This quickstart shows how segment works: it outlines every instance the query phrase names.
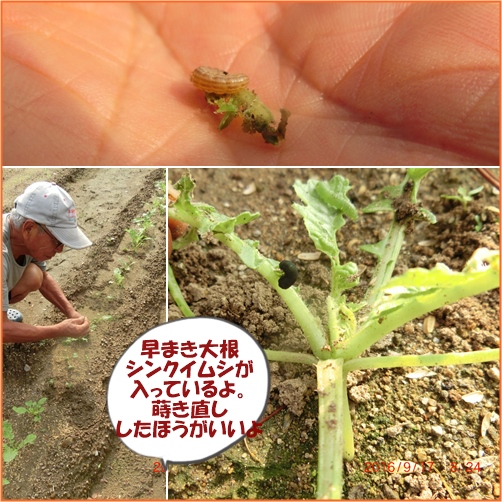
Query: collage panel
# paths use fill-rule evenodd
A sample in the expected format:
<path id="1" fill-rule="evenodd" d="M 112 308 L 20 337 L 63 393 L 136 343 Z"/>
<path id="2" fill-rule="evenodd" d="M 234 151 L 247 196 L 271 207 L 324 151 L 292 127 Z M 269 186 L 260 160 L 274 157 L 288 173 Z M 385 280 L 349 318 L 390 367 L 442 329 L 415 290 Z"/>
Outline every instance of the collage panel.
<path id="1" fill-rule="evenodd" d="M 207 317 L 223 319 L 245 329 L 263 348 L 270 364 L 270 400 L 258 424 L 261 430 L 218 456 L 201 463 L 169 467 L 169 498 L 212 499 L 440 499 L 497 498 L 499 487 L 499 262 L 500 227 L 498 169 L 396 168 L 272 168 L 252 169 L 172 168 L 168 170 L 169 205 L 168 220 L 172 239 L 169 266 L 168 326 Z"/>
<path id="2" fill-rule="evenodd" d="M 3 499 L 91 499 L 165 499 L 165 476 L 155 475 L 153 459 L 138 455 L 126 447 L 114 431 L 107 406 L 107 391 L 114 367 L 128 347 L 147 330 L 166 322 L 166 170 L 159 168 L 3 168 L 3 283 L 4 287 L 3 356 Z M 29 274 L 43 275 L 42 282 L 29 286 Z M 19 290 L 24 285 L 24 298 Z M 6 320 L 7 308 L 11 318 Z"/>
<path id="3" fill-rule="evenodd" d="M 227 166 L 434 165 L 438 166 L 499 165 L 500 4 L 496 2 L 103 2 L 2 2 L 3 40 L 3 109 L 4 165 L 94 165 Z"/>

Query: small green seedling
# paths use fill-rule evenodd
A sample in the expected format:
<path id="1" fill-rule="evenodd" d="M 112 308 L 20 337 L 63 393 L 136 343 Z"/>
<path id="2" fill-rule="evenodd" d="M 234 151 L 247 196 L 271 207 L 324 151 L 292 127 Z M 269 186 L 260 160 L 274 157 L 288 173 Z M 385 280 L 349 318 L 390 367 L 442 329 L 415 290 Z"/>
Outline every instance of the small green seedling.
<path id="1" fill-rule="evenodd" d="M 133 250 L 137 251 L 141 245 L 148 240 L 152 240 L 147 234 L 147 228 L 143 227 L 137 229 L 132 228 L 125 231 L 130 236 Z"/>
<path id="2" fill-rule="evenodd" d="M 168 216 L 191 225 L 191 231 L 174 244 L 178 248 L 210 232 L 215 238 L 234 251 L 246 266 L 262 275 L 287 305 L 308 340 L 312 354 L 264 349 L 269 361 L 316 365 L 319 408 L 319 447 L 317 477 L 317 497 L 321 499 L 340 499 L 342 495 L 344 463 L 355 459 L 355 447 L 347 390 L 347 373 L 355 370 L 469 364 L 500 360 L 500 349 L 493 349 L 459 353 L 429 354 L 407 354 L 377 357 L 364 357 L 364 352 L 394 330 L 445 305 L 452 304 L 464 298 L 477 295 L 499 287 L 500 273 L 499 252 L 481 248 L 476 251 L 459 273 L 440 263 L 431 269 L 415 268 L 393 277 L 395 265 L 405 238 L 416 221 L 436 222 L 436 217 L 431 212 L 423 208 L 417 198 L 420 181 L 431 169 L 411 167 L 401 185 L 384 187 L 379 199 L 363 210 L 367 213 L 387 211 L 393 213 L 393 218 L 384 240 L 374 244 L 366 244 L 362 249 L 376 255 L 377 263 L 365 295 L 356 303 L 348 302 L 346 293 L 359 284 L 359 266 L 352 262 L 343 263 L 336 235 L 348 218 L 356 220 L 358 212 L 347 195 L 351 187 L 346 179 L 338 175 L 327 181 L 295 182 L 294 189 L 303 203 L 292 205 L 300 214 L 317 250 L 326 255 L 331 265 L 331 288 L 326 294 L 326 322 L 315 315 L 301 296 L 301 287 L 293 285 L 284 290 L 279 283 L 284 274 L 279 262 L 261 255 L 259 241 L 242 240 L 235 232 L 236 226 L 249 223 L 259 217 L 258 213 L 243 212 L 234 218 L 218 213 L 215 208 L 203 203 L 191 203 L 194 181 L 186 175 L 174 186 L 181 194 L 168 210 Z M 193 314 L 183 298 L 170 265 L 168 287 L 174 300 L 186 316 Z M 481 190 L 468 192 L 468 198 Z"/>
<path id="3" fill-rule="evenodd" d="M 25 402 L 25 406 L 17 407 L 13 407 L 13 409 L 17 414 L 22 415 L 27 413 L 33 416 L 33 421 L 37 422 L 41 419 L 41 415 L 45 409 L 43 405 L 44 405 L 48 398 L 43 397 L 37 401 L 29 401 Z"/>
<path id="4" fill-rule="evenodd" d="M 153 213 L 154 212 L 151 211 L 143 213 L 140 217 L 134 219 L 132 222 L 138 224 L 140 228 L 144 228 L 146 230 L 145 231 L 154 226 L 154 224 L 152 220 Z"/>
<path id="5" fill-rule="evenodd" d="M 72 337 L 66 337 L 65 339 L 61 341 L 62 345 L 69 345 L 76 342 L 81 342 L 85 343 L 89 341 L 88 338 L 89 337 L 80 337 L 76 338 Z M 91 328 L 92 330 L 92 326 L 91 324 Z"/>
<path id="6" fill-rule="evenodd" d="M 117 285 L 121 287 L 125 278 L 125 273 L 130 272 L 132 266 L 135 262 L 132 260 L 126 261 L 124 260 L 120 260 L 119 267 L 114 268 L 113 273 L 114 280 Z"/>
<path id="7" fill-rule="evenodd" d="M 119 260 L 119 264 L 121 269 L 125 272 L 130 272 L 132 265 L 136 264 L 134 263 L 136 262 L 131 259 L 129 261 L 123 260 Z"/>
<path id="8" fill-rule="evenodd" d="M 111 315 L 103 315 L 93 319 L 93 320 L 90 327 L 91 331 L 94 331 L 98 326 L 104 322 L 107 322 L 112 320 L 115 318 Z"/>
<path id="9" fill-rule="evenodd" d="M 441 195 L 442 198 L 459 201 L 462 205 L 465 210 L 468 203 L 475 199 L 473 196 L 479 193 L 483 190 L 483 185 L 469 191 L 468 191 L 463 187 L 459 187 L 457 191 L 458 195 Z"/>
<path id="10" fill-rule="evenodd" d="M 166 195 L 167 185 L 165 180 L 163 181 L 159 181 L 155 183 L 156 188 L 160 193 L 155 198 L 152 204 L 152 211 L 155 215 L 158 211 L 161 214 L 165 214 L 166 210 Z"/>
<path id="11" fill-rule="evenodd" d="M 121 268 L 117 267 L 118 268 L 114 268 L 113 273 L 114 280 L 119 287 L 122 287 L 122 284 L 125 278 L 125 277 Z"/>
<path id="12" fill-rule="evenodd" d="M 33 444 L 36 438 L 36 434 L 28 434 L 22 441 L 18 442 L 16 440 L 13 432 L 12 425 L 8 420 L 4 420 L 2 424 L 3 452 L 3 461 L 6 463 L 12 462 L 17 456 L 20 450 L 24 447 L 29 444 Z M 4 479 L 3 484 L 8 484 Z"/>

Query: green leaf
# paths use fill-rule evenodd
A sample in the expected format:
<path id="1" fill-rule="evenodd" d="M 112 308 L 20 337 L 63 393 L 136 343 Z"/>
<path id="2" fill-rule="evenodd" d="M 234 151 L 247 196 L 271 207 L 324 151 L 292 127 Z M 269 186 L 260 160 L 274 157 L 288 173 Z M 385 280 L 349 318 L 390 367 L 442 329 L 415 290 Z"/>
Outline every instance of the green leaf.
<path id="1" fill-rule="evenodd" d="M 18 449 L 16 449 L 4 444 L 3 447 L 3 460 L 6 464 L 12 461 L 17 457 L 18 453 Z"/>
<path id="2" fill-rule="evenodd" d="M 403 195 L 403 191 L 406 183 L 406 178 L 403 182 L 398 185 L 390 185 L 383 187 L 378 197 L 375 201 L 371 203 L 363 209 L 363 213 L 367 214 L 371 213 L 380 212 L 394 212 L 394 201 Z"/>
<path id="3" fill-rule="evenodd" d="M 475 217 L 476 224 L 475 226 L 475 230 L 476 232 L 480 232 L 482 230 L 483 226 L 483 224 L 480 216 L 476 214 Z"/>
<path id="4" fill-rule="evenodd" d="M 181 237 L 172 242 L 173 249 L 178 250 L 184 248 L 192 242 L 198 242 L 198 235 L 197 228 L 190 227 L 188 232 L 187 232 Z"/>
<path id="5" fill-rule="evenodd" d="M 239 225 L 243 225 L 248 223 L 259 217 L 259 213 L 253 213 L 245 212 L 241 213 L 235 217 L 228 217 L 221 215 L 215 211 L 213 214 L 214 217 L 219 216 L 219 222 L 212 227 L 213 232 L 229 233 L 234 232 L 235 226 Z"/>
<path id="6" fill-rule="evenodd" d="M 385 246 L 385 239 L 382 240 L 375 244 L 366 244 L 360 245 L 360 249 L 366 252 L 367 252 L 371 253 L 375 255 L 379 258 L 383 255 L 383 251 Z"/>
<path id="7" fill-rule="evenodd" d="M 18 445 L 18 449 L 20 449 L 28 444 L 33 444 L 33 443 L 36 439 L 36 435 L 34 434 L 30 434 Z"/>
<path id="8" fill-rule="evenodd" d="M 457 272 L 452 270 L 442 263 L 438 263 L 434 268 L 429 270 L 421 268 L 411 269 L 399 276 L 392 278 L 384 289 L 390 289 L 400 286 L 417 293 L 425 288 L 427 289 L 448 288 L 460 285 L 465 286 L 468 281 L 476 279 L 482 275 L 486 275 L 490 268 L 495 271 L 499 271 L 499 252 L 480 247 L 467 262 L 462 272 Z"/>
<path id="9" fill-rule="evenodd" d="M 475 195 L 479 193 L 483 190 L 484 187 L 482 186 L 480 186 L 476 188 L 469 191 L 468 193 L 470 196 Z"/>
<path id="10" fill-rule="evenodd" d="M 23 407 L 13 407 L 13 409 L 16 413 L 21 415 L 26 413 L 28 411 L 27 408 Z"/>
<path id="11" fill-rule="evenodd" d="M 333 276 L 332 290 L 338 294 L 347 289 L 357 286 L 359 282 L 358 271 L 357 265 L 353 262 L 348 262 L 342 265 L 338 265 L 332 264 Z"/>
<path id="12" fill-rule="evenodd" d="M 262 263 L 263 259 L 257 251 L 258 251 L 259 242 L 257 241 L 245 240 L 239 256 L 244 264 L 248 267 L 254 270 Z"/>
<path id="13" fill-rule="evenodd" d="M 473 296 L 481 292 L 496 288 L 499 284 L 499 252 L 480 247 L 473 255 L 461 272 L 457 272 L 440 263 L 430 270 L 419 268 L 411 269 L 399 276 L 392 278 L 384 288 L 385 295 L 371 316 L 378 317 L 389 314 L 399 308 L 414 305 L 419 306 L 440 301 L 442 306 L 453 302 L 457 297 Z"/>
<path id="14" fill-rule="evenodd" d="M 236 116 L 237 115 L 233 112 L 227 112 L 222 119 L 218 127 L 219 130 L 222 130 L 230 125 L 230 124 Z"/>
<path id="15" fill-rule="evenodd" d="M 229 233 L 233 232 L 236 226 L 246 224 L 258 218 L 260 213 L 254 213 L 244 212 L 234 217 L 230 217 L 219 213 L 215 208 L 209 205 L 200 203 L 192 203 L 191 198 L 195 185 L 189 175 L 185 175 L 176 183 L 175 188 L 181 192 L 174 206 L 180 218 L 187 223 L 197 227 L 200 234 L 204 234 L 208 232 L 214 232 Z"/>
<path id="16" fill-rule="evenodd" d="M 430 211 L 424 208 L 419 207 L 418 212 L 419 216 L 424 220 L 432 224 L 436 224 L 437 220 L 436 216 Z"/>
<path id="17" fill-rule="evenodd" d="M 8 440 L 13 440 L 14 438 L 13 430 L 12 429 L 12 425 L 9 421 L 5 420 L 4 419 L 2 426 L 2 433 L 3 439 Z"/>
<path id="18" fill-rule="evenodd" d="M 10 481 L 8 479 L 4 478 L 2 480 L 2 485 L 4 486 L 10 484 Z"/>
<path id="19" fill-rule="evenodd" d="M 345 215 L 353 220 L 357 220 L 357 211 L 346 194 L 351 187 L 348 180 L 336 174 L 329 182 L 325 181 L 309 180 L 305 184 L 297 180 L 294 184 L 295 192 L 306 205 L 293 204 L 294 209 L 301 214 L 309 234 L 317 249 L 331 257 L 338 257 L 339 251 L 336 239 L 336 233 L 345 223 Z"/>
<path id="20" fill-rule="evenodd" d="M 407 173 L 410 179 L 414 181 L 415 183 L 419 181 L 425 177 L 431 170 L 432 172 L 434 168 L 407 168 Z"/>
<path id="21" fill-rule="evenodd" d="M 399 276 L 392 278 L 383 289 L 385 294 L 375 306 L 356 335 L 342 347 L 343 355 L 347 360 L 356 357 L 391 331 L 411 320 L 446 305 L 455 303 L 461 299 L 477 295 L 499 287 L 500 283 L 500 273 L 499 252 L 482 248 L 476 251 L 461 272 L 453 271 L 443 264 L 439 264 L 430 270 L 419 268 L 411 269 Z"/>
<path id="22" fill-rule="evenodd" d="M 386 198 L 384 199 L 380 199 L 375 201 L 371 203 L 363 209 L 363 213 L 368 214 L 378 212 L 390 212 L 394 211 L 393 204 L 393 200 Z"/>

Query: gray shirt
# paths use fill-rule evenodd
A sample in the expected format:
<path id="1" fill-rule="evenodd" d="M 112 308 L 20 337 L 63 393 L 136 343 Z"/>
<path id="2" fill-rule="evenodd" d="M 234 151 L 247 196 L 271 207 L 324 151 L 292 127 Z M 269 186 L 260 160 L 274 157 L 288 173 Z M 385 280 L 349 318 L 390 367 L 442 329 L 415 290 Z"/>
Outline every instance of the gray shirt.
<path id="1" fill-rule="evenodd" d="M 9 293 L 20 280 L 28 264 L 32 262 L 38 266 L 44 271 L 46 270 L 46 261 L 40 262 L 34 260 L 32 256 L 25 255 L 22 266 L 14 258 L 11 245 L 9 219 L 10 221 L 10 214 L 3 214 L 3 265 L 2 288 L 3 311 L 7 311 L 9 307 Z"/>

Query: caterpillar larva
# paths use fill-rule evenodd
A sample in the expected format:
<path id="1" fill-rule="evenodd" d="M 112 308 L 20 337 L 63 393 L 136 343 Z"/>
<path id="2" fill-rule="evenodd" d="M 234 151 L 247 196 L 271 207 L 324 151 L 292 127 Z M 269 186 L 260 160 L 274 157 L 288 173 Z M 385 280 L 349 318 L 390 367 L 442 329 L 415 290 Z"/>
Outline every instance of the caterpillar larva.
<path id="1" fill-rule="evenodd" d="M 242 74 L 231 74 L 222 70 L 205 66 L 201 66 L 193 71 L 190 79 L 194 86 L 203 91 L 220 95 L 227 94 L 233 94 L 248 88 L 249 83 L 249 76 Z"/>
<path id="2" fill-rule="evenodd" d="M 283 289 L 287 289 L 292 286 L 295 282 L 298 276 L 298 271 L 294 263 L 288 260 L 282 260 L 279 265 L 280 269 L 285 273 L 280 278 L 278 282 L 279 286 Z"/>

